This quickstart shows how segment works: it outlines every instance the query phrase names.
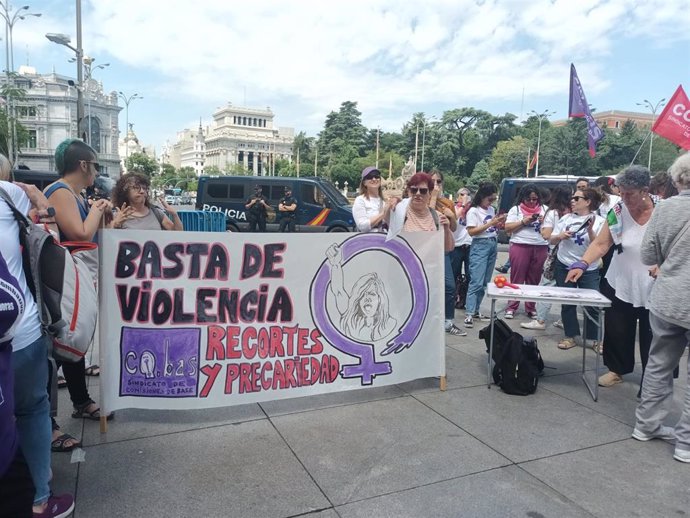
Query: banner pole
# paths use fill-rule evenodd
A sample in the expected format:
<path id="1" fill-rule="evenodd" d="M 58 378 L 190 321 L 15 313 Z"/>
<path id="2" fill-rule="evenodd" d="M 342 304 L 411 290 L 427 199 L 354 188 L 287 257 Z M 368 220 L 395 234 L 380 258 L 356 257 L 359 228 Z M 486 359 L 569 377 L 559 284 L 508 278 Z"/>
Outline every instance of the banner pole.
<path id="1" fill-rule="evenodd" d="M 651 134 L 652 133 L 651 130 L 650 130 L 643 141 L 639 147 L 630 164 L 631 167 L 633 165 L 635 160 L 639 154 L 642 148 L 642 147 Z"/>
<path id="2" fill-rule="evenodd" d="M 100 424 L 100 433 L 105 434 L 108 430 L 107 417 L 108 413 L 105 407 L 105 401 L 104 378 L 106 374 L 107 364 L 105 356 L 105 348 L 103 347 L 104 339 L 102 335 L 100 321 L 102 313 L 101 310 L 103 306 L 101 285 L 103 285 L 103 272 L 101 266 L 103 263 L 102 250 L 102 246 L 98 246 L 98 273 L 97 282 L 98 306 L 98 315 L 96 323 L 96 330 L 95 337 L 98 342 L 99 362 L 101 373 L 99 377 L 99 390 Z M 105 231 L 99 229 L 98 236 L 99 245 L 103 243 Z M 101 223 L 105 225 L 105 219 Z"/>

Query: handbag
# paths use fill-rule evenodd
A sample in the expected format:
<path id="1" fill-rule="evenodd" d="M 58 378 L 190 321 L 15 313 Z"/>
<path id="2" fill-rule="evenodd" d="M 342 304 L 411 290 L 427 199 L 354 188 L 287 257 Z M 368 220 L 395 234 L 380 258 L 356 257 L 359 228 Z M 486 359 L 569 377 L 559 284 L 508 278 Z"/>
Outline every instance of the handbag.
<path id="1" fill-rule="evenodd" d="M 554 280 L 555 276 L 555 269 L 558 250 L 560 243 L 557 243 L 549 253 L 544 263 L 543 272 L 543 277 L 548 280 Z"/>

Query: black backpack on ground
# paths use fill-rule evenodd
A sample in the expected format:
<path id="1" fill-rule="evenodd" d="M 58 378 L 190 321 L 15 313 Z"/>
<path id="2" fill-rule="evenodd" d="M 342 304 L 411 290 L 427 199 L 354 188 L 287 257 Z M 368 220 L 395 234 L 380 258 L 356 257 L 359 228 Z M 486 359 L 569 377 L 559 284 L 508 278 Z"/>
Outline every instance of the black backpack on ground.
<path id="1" fill-rule="evenodd" d="M 532 337 L 526 338 L 514 331 L 502 320 L 496 318 L 495 322 L 493 356 L 494 365 L 492 373 L 494 381 L 505 393 L 516 395 L 529 395 L 536 391 L 539 377 L 544 369 L 544 364 L 538 348 L 536 339 Z M 487 347 L 487 354 L 489 349 L 491 327 L 490 325 L 479 332 L 479 338 L 484 339 Z"/>

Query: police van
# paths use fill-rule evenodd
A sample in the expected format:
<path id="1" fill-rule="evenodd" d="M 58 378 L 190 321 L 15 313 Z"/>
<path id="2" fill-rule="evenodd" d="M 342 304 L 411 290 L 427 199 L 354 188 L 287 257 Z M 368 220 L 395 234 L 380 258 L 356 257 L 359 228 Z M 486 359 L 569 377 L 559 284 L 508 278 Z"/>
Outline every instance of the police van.
<path id="1" fill-rule="evenodd" d="M 278 206 L 280 199 L 284 197 L 286 188 L 290 188 L 297 205 L 295 220 L 297 232 L 347 232 L 355 230 L 351 205 L 345 196 L 328 180 L 318 177 L 303 177 L 297 178 L 285 177 L 245 176 L 201 176 L 198 181 L 196 204 L 196 210 L 223 212 L 226 216 L 226 226 L 229 231 L 246 231 L 249 227 L 247 210 L 244 203 L 254 194 L 256 186 L 260 186 L 263 194 L 271 208 L 268 212 L 267 223 L 267 231 L 277 231 L 279 227 L 279 219 Z"/>
<path id="2" fill-rule="evenodd" d="M 43 191 L 45 187 L 51 184 L 59 179 L 59 175 L 53 171 L 45 171 L 25 169 L 14 169 L 11 177 L 12 181 L 20 182 L 37 186 L 39 190 Z"/>

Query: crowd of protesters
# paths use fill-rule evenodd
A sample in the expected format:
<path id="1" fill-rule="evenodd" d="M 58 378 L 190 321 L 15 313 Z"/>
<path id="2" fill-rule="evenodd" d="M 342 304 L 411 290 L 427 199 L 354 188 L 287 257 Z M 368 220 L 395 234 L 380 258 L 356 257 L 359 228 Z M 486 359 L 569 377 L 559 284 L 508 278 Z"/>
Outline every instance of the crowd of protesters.
<path id="1" fill-rule="evenodd" d="M 593 324 L 587 326 L 589 338 L 609 369 L 598 381 L 603 388 L 616 385 L 635 368 L 636 330 L 643 372 L 634 438 L 645 441 L 656 438 L 676 440 L 675 459 L 690 463 L 690 387 L 686 388 L 685 406 L 675 430 L 665 423 L 674 374 L 690 338 L 690 311 L 686 300 L 690 285 L 690 270 L 686 260 L 690 247 L 690 154 L 683 154 L 667 172 L 654 176 L 642 166 L 630 166 L 614 177 L 600 177 L 592 186 L 585 177 L 577 180 L 574 192 L 565 184 L 548 193 L 532 182 L 523 187 L 507 214 L 497 214 L 494 206 L 499 191 L 494 183 L 481 183 L 473 194 L 466 186 L 458 191 L 455 203 L 444 191 L 444 176 L 438 171 L 415 173 L 407 182 L 403 196 L 385 199 L 379 170 L 371 166 L 362 171 L 360 190 L 353 207 L 353 217 L 360 232 L 441 231 L 444 250 L 444 328 L 449 335 L 464 336 L 466 331 L 454 323 L 456 308 L 465 309 L 464 327 L 471 328 L 476 320 L 490 320 L 479 311 L 496 263 L 498 230 L 509 233 L 510 280 L 515 283 L 601 290 L 613 303 L 605 313 L 603 343 L 598 343 L 599 324 L 591 307 L 582 309 Z M 51 494 L 51 451 L 64 452 L 80 446 L 79 440 L 62 432 L 51 414 L 50 392 L 55 368 L 49 358 L 49 340 L 41 328 L 36 305 L 23 270 L 18 227 L 9 203 L 34 220 L 42 223 L 62 241 L 96 241 L 99 228 L 154 230 L 182 230 L 182 223 L 174 208 L 161 199 L 158 204 L 151 198 L 149 178 L 133 172 L 120 177 L 110 197 L 88 202 L 82 192 L 93 185 L 99 170 L 96 151 L 80 140 L 70 139 L 57 146 L 55 162 L 60 178 L 41 193 L 36 187 L 9 182 L 10 162 L 0 154 L 0 229 L 6 238 L 0 241 L 0 363 L 0 516 L 67 517 L 75 507 L 72 495 Z M 84 361 L 61 364 L 71 401 L 73 418 L 99 420 L 102 412 L 89 393 L 85 378 L 88 368 Z M 564 335 L 557 346 L 565 351 L 579 345 L 580 333 L 576 307 L 563 304 L 560 311 Z M 549 305 L 526 303 L 524 329 L 544 330 Z M 259 190 L 246 203 L 257 231 L 265 226 L 266 201 Z M 288 190 L 278 206 L 287 231 L 294 231 L 295 201 Z M 515 319 L 520 303 L 510 300 L 503 316 Z"/>

